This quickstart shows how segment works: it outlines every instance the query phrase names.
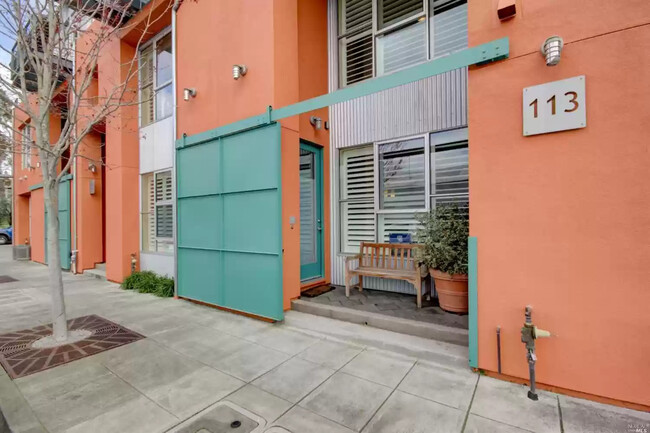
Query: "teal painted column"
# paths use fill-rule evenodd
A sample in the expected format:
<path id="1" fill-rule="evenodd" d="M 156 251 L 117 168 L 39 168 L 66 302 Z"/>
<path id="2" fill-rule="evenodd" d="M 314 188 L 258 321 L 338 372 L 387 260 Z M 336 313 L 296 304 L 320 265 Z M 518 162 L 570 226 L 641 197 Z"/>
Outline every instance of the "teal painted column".
<path id="1" fill-rule="evenodd" d="M 469 297 L 468 301 L 469 305 L 469 365 L 473 368 L 478 368 L 478 305 L 477 282 L 478 273 L 477 260 L 477 238 L 473 236 L 468 238 L 468 261 Z"/>

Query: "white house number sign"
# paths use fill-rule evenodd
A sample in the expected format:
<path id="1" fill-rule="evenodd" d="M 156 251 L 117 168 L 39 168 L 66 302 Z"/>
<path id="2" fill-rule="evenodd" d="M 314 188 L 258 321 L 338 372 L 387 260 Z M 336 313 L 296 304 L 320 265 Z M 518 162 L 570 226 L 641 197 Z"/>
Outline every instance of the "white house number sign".
<path id="1" fill-rule="evenodd" d="M 523 89 L 523 136 L 528 136 L 566 130 L 582 128 L 586 127 L 585 75 L 529 87 Z"/>

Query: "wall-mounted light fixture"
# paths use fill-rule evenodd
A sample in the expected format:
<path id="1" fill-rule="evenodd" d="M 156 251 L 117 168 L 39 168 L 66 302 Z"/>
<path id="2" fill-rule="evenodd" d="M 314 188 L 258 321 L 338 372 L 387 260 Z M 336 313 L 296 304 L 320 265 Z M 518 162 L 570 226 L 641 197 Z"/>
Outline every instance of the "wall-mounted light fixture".
<path id="1" fill-rule="evenodd" d="M 311 116 L 310 119 L 310 123 L 316 130 L 320 130 L 322 126 L 322 119 L 319 117 L 315 116 Z"/>
<path id="2" fill-rule="evenodd" d="M 547 66 L 553 66 L 557 65 L 560 61 L 561 56 L 561 52 L 563 48 L 563 39 L 558 36 L 551 36 L 545 40 L 541 47 L 541 53 L 545 58 Z"/>
<path id="3" fill-rule="evenodd" d="M 234 79 L 237 80 L 242 76 L 246 75 L 247 71 L 247 66 L 242 64 L 234 64 L 232 70 Z"/>
<path id="4" fill-rule="evenodd" d="M 190 97 L 196 97 L 196 95 L 197 93 L 195 88 L 184 88 L 183 93 L 183 97 L 184 101 L 189 101 Z"/>
<path id="5" fill-rule="evenodd" d="M 93 173 L 96 173 L 97 169 L 95 164 L 91 163 L 89 163 L 88 166 L 88 170 Z"/>

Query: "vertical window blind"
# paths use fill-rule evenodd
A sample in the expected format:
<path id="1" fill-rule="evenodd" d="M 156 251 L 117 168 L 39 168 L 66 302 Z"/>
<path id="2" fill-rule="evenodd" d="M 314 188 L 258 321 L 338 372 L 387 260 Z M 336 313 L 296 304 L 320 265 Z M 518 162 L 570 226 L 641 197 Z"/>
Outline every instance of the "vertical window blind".
<path id="1" fill-rule="evenodd" d="M 342 251 L 351 253 L 359 251 L 360 242 L 373 242 L 375 238 L 374 183 L 374 159 L 372 146 L 366 146 L 347 150 L 341 153 L 340 164 L 341 181 L 340 186 L 340 214 L 341 228 L 340 235 Z"/>
<path id="2" fill-rule="evenodd" d="M 351 84 L 372 77 L 373 73 L 373 47 L 372 24 L 372 0 L 347 0 L 340 4 L 340 28 L 339 33 L 341 37 L 339 47 L 341 70 L 341 82 Z"/>
<path id="3" fill-rule="evenodd" d="M 173 244 L 173 195 L 171 170 L 157 173 L 149 173 L 142 175 L 142 207 L 141 211 L 142 221 L 142 247 L 143 251 L 152 252 L 172 252 Z"/>

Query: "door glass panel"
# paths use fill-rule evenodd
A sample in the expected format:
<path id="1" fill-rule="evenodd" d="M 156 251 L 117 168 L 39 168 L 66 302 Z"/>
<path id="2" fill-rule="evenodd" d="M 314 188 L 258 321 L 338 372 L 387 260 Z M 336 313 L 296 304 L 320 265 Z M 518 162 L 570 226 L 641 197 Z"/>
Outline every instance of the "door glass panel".
<path id="1" fill-rule="evenodd" d="M 303 265 L 316 262 L 317 245 L 316 234 L 316 189 L 314 159 L 314 154 L 301 148 L 300 153 L 300 231 L 301 265 Z"/>

